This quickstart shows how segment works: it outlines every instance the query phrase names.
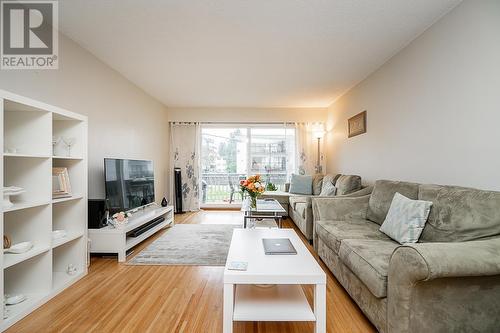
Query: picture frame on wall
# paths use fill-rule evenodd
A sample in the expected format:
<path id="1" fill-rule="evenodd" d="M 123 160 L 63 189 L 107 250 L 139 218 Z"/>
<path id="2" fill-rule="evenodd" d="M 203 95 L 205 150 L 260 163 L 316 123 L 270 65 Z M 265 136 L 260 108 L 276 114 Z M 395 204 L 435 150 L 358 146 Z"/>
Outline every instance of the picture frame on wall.
<path id="1" fill-rule="evenodd" d="M 361 134 L 366 133 L 367 121 L 366 122 L 367 116 L 367 112 L 366 110 L 348 119 L 348 138 L 350 138 Z"/>

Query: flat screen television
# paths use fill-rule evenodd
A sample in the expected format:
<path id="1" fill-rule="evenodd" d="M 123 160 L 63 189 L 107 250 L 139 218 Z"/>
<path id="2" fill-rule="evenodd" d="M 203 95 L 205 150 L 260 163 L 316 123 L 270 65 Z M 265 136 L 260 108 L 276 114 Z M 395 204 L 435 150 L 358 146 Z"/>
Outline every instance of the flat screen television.
<path id="1" fill-rule="evenodd" d="M 122 211 L 129 211 L 149 204 L 155 201 L 154 186 L 154 175 L 153 162 L 145 160 L 113 159 L 107 157 L 104 161 L 106 203 L 111 214 Z"/>

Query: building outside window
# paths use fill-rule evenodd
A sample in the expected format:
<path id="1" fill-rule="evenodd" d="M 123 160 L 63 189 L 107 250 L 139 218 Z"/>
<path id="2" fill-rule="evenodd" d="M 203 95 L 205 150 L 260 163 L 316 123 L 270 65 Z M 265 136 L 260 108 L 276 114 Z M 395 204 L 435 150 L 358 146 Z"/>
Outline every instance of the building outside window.
<path id="1" fill-rule="evenodd" d="M 273 183 L 279 189 L 283 189 L 295 167 L 295 129 L 281 124 L 253 124 L 233 126 L 211 124 L 202 126 L 201 147 L 201 154 L 202 186 L 201 197 L 202 206 L 221 205 L 241 205 L 242 198 L 239 188 L 239 181 L 251 175 L 260 174 L 266 183 Z"/>

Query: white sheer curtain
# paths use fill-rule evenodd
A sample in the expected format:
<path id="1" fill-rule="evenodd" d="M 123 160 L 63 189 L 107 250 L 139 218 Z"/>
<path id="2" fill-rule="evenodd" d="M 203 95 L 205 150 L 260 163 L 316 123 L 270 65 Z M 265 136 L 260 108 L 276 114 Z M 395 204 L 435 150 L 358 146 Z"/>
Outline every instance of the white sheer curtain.
<path id="1" fill-rule="evenodd" d="M 296 172 L 303 175 L 312 175 L 316 173 L 316 169 L 318 154 L 318 140 L 313 135 L 313 129 L 318 126 L 323 126 L 323 123 L 295 123 L 296 135 Z M 321 138 L 320 143 L 320 162 L 323 172 L 325 169 L 324 160 L 325 162 L 324 153 L 324 138 Z"/>
<path id="2" fill-rule="evenodd" d="M 178 123 L 170 122 L 171 139 L 170 157 L 171 173 L 170 182 L 171 192 L 171 202 L 173 202 L 174 187 L 173 172 L 173 168 L 180 168 L 181 172 L 183 201 L 182 202 L 184 211 L 196 211 L 200 209 L 200 148 L 201 128 L 199 123 Z"/>

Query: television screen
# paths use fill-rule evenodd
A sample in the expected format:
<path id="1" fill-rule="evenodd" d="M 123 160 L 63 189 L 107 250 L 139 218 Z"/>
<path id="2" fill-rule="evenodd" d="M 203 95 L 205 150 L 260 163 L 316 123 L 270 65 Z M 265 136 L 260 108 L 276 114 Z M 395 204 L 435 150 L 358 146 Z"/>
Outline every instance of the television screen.
<path id="1" fill-rule="evenodd" d="M 118 212 L 131 210 L 148 204 L 154 202 L 155 198 L 154 191 L 154 173 L 152 161 L 119 159 L 105 159 L 105 188 L 107 204 L 111 214 Z"/>

